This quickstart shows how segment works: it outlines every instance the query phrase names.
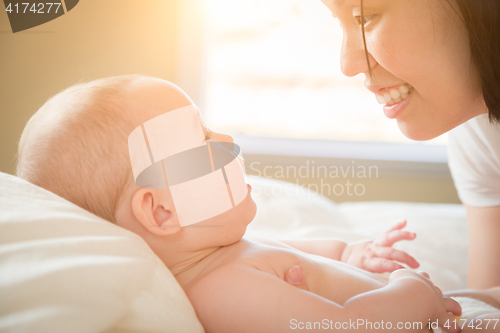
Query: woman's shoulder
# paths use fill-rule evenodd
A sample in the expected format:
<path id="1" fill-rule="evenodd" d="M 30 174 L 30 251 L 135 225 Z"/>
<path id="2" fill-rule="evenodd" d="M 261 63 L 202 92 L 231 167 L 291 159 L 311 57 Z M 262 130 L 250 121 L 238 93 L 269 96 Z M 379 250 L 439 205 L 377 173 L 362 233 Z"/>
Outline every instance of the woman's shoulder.
<path id="1" fill-rule="evenodd" d="M 470 120 L 449 132 L 448 155 L 449 166 L 457 189 L 462 202 L 472 206 L 487 206 L 500 204 L 500 124 L 492 123 L 488 120 L 488 115 L 481 115 Z"/>
<path id="2" fill-rule="evenodd" d="M 455 128 L 449 132 L 449 147 L 452 153 L 464 153 L 468 155 L 472 154 L 479 155 L 483 154 L 486 158 L 489 155 L 496 155 L 500 156 L 500 124 L 490 122 L 487 113 L 476 117 Z"/>

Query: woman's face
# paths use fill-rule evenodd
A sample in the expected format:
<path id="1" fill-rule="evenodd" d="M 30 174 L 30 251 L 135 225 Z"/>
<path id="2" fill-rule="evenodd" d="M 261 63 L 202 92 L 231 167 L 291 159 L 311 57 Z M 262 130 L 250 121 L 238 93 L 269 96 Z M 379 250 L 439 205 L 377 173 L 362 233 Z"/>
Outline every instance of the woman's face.
<path id="1" fill-rule="evenodd" d="M 458 14 L 459 10 L 454 1 L 438 0 L 364 0 L 363 7 L 365 22 L 365 32 L 368 57 L 373 77 L 370 77 L 361 31 L 361 0 L 322 0 L 339 21 L 343 30 L 343 39 L 341 59 L 341 69 L 346 76 L 354 76 L 360 73 L 366 74 L 365 85 L 375 95 L 380 103 L 384 104 L 384 96 L 399 95 L 393 91 L 405 91 L 409 85 L 411 91 L 398 99 L 392 99 L 383 109 L 387 117 L 397 119 L 400 130 L 408 137 L 415 140 L 427 140 L 437 137 L 471 118 L 487 111 L 483 101 L 478 74 L 471 65 L 470 52 L 467 32 Z"/>

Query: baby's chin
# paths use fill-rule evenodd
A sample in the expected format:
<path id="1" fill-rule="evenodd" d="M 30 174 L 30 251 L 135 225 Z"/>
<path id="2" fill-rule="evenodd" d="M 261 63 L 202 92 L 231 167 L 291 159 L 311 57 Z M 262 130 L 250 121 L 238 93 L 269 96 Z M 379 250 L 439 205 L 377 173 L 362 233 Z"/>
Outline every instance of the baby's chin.
<path id="1" fill-rule="evenodd" d="M 232 234 L 231 241 L 233 243 L 239 241 L 243 237 L 246 232 L 247 226 L 252 222 L 256 215 L 257 209 L 256 203 L 254 201 L 251 196 L 250 189 L 245 199 L 233 208 L 224 214 L 228 213 L 225 217 L 226 219 L 227 227 L 232 228 L 231 233 Z"/>
<path id="2" fill-rule="evenodd" d="M 250 184 L 246 184 L 248 191 L 246 197 L 239 203 L 234 207 L 225 213 L 227 213 L 229 218 L 234 221 L 238 221 L 239 223 L 243 223 L 247 225 L 253 220 L 256 214 L 257 209 L 256 204 L 251 195 L 252 188 Z"/>
<path id="3" fill-rule="evenodd" d="M 256 204 L 251 196 L 250 191 L 246 198 L 235 207 L 228 212 L 232 214 L 231 215 L 230 219 L 235 223 L 239 225 L 246 226 L 252 222 L 256 215 L 257 209 Z"/>
<path id="4" fill-rule="evenodd" d="M 200 224 L 215 225 L 226 226 L 243 225 L 246 227 L 254 218 L 256 214 L 256 204 L 251 196 L 250 192 L 249 190 L 247 196 L 239 203 L 234 207 L 218 215 L 208 219 L 200 222 Z"/>
<path id="5" fill-rule="evenodd" d="M 245 207 L 242 207 L 245 212 L 245 216 L 244 217 L 247 222 L 247 225 L 251 223 L 255 217 L 257 212 L 257 206 L 251 195 L 252 188 L 251 185 L 247 184 L 248 192 L 246 198 L 239 204 L 244 204 Z M 239 205 L 238 205 L 233 209 L 237 209 Z"/>

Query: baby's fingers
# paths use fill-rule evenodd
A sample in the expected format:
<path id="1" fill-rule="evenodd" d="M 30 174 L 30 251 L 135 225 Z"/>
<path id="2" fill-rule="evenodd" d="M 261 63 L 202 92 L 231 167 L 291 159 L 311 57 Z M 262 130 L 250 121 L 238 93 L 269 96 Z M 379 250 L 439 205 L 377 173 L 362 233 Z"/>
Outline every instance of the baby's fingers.
<path id="1" fill-rule="evenodd" d="M 407 221 L 405 220 L 400 222 L 399 222 L 386 231 L 388 233 L 395 230 L 399 230 L 405 227 L 407 223 Z"/>
<path id="2" fill-rule="evenodd" d="M 389 260 L 396 261 L 406 264 L 412 268 L 416 268 L 420 266 L 418 262 L 412 257 L 405 252 L 395 249 L 391 247 L 374 247 L 372 250 L 375 255 L 380 258 L 384 258 Z"/>
<path id="3" fill-rule="evenodd" d="M 403 269 L 404 267 L 400 265 L 393 261 L 381 258 L 370 258 L 365 264 L 363 268 L 368 271 L 375 273 L 379 273 L 392 272 L 399 269 Z"/>
<path id="4" fill-rule="evenodd" d="M 451 298 L 449 298 L 445 297 L 444 300 L 445 304 L 445 308 L 447 312 L 451 312 L 453 315 L 457 316 L 461 316 L 462 314 L 462 309 L 459 303 Z"/>
<path id="5" fill-rule="evenodd" d="M 416 234 L 413 232 L 398 230 L 392 230 L 394 231 L 387 232 L 385 233 L 381 236 L 375 241 L 376 244 L 382 246 L 391 246 L 396 242 L 403 240 L 412 240 L 416 238 Z"/>

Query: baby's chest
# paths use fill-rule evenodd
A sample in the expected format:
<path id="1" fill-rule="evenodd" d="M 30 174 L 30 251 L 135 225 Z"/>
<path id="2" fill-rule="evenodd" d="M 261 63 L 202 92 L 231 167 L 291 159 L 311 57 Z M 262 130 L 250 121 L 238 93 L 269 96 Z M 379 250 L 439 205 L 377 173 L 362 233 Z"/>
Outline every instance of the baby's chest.
<path id="1" fill-rule="evenodd" d="M 251 251 L 245 251 L 236 262 L 274 276 L 284 281 L 287 273 L 291 267 L 296 266 L 300 267 L 309 291 L 318 294 L 320 282 L 326 277 L 324 268 L 313 256 L 307 255 L 302 255 L 298 252 L 280 248 L 263 246 L 262 248 L 252 248 Z M 331 270 L 328 275 L 328 279 L 335 279 L 336 275 L 335 270 Z"/>
<path id="2" fill-rule="evenodd" d="M 255 255 L 241 258 L 241 263 L 249 264 L 259 271 L 262 271 L 275 276 L 283 280 L 285 279 L 285 274 L 291 267 L 296 265 L 304 269 L 310 270 L 312 263 L 308 260 L 292 253 L 288 253 L 284 251 L 275 250 L 271 250 Z"/>
<path id="3" fill-rule="evenodd" d="M 307 287 L 309 291 L 326 298 L 337 303 L 342 304 L 348 299 L 358 294 L 382 287 L 386 284 L 382 282 L 371 274 L 349 265 L 321 257 L 303 253 L 299 251 L 291 250 L 284 248 L 271 247 L 263 246 L 264 247 L 250 248 L 246 249 L 238 259 L 239 263 L 277 277 L 286 282 L 285 277 L 289 269 L 293 266 L 299 266 L 302 270 Z"/>

